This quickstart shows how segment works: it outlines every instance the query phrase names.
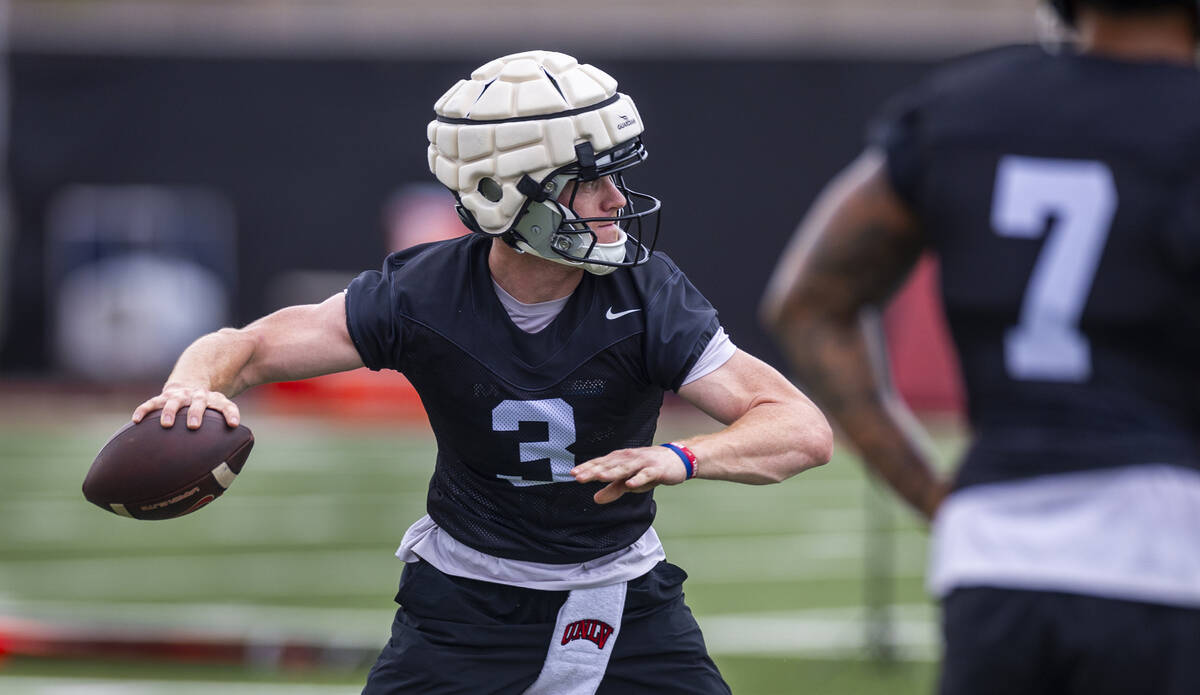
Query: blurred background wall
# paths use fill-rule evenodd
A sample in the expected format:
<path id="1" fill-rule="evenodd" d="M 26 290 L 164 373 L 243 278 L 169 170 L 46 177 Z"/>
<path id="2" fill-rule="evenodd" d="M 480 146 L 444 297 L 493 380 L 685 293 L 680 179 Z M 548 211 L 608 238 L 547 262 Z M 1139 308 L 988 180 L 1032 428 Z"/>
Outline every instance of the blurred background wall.
<path id="1" fill-rule="evenodd" d="M 7 7 L 6 146 L 10 214 L 0 244 L 0 378 L 67 379 L 99 384 L 162 379 L 181 348 L 204 331 L 246 322 L 286 304 L 318 301 L 341 289 L 357 271 L 378 266 L 386 252 L 446 223 L 421 211 L 451 202 L 426 169 L 425 130 L 435 100 L 458 79 L 496 55 L 535 48 L 565 51 L 610 72 L 636 100 L 646 122 L 650 160 L 631 175 L 632 184 L 664 200 L 661 244 L 717 307 L 737 344 L 778 364 L 780 356 L 756 323 L 755 310 L 767 276 L 801 215 L 826 181 L 861 149 L 867 122 L 886 99 L 950 56 L 1035 37 L 1035 0 L 628 0 L 535 2 L 531 0 L 176 0 L 20 0 Z M 899 382 L 915 404 L 944 409 L 956 403 L 952 367 L 905 341 L 941 330 L 927 296 L 933 269 L 924 266 L 909 306 L 888 317 Z"/>

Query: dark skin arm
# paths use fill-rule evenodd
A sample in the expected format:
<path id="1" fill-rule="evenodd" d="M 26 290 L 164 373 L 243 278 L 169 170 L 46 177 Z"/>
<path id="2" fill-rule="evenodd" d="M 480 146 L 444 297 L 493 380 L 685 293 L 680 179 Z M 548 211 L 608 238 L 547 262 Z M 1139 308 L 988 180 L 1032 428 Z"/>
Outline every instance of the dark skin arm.
<path id="1" fill-rule="evenodd" d="M 869 467 L 927 519 L 932 519 L 949 486 L 936 475 L 923 431 L 891 386 L 879 316 L 882 308 L 915 265 L 925 245 L 918 220 L 892 189 L 881 152 L 869 150 L 857 159 L 824 190 L 800 226 L 775 271 L 763 301 L 763 320 L 779 339 L 800 383 L 826 414 L 843 431 Z"/>

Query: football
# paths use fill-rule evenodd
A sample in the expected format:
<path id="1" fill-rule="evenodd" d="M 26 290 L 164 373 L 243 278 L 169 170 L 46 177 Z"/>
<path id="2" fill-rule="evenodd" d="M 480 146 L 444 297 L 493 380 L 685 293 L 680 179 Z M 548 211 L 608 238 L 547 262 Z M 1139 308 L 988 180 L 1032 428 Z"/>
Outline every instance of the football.
<path id="1" fill-rule="evenodd" d="M 152 411 L 139 423 L 129 422 L 108 440 L 93 462 L 83 484 L 83 495 L 91 502 L 112 513 L 136 519 L 153 520 L 173 518 L 188 514 L 208 504 L 225 492 L 242 469 L 254 442 L 251 431 L 246 426 L 228 427 L 220 411 L 207 409 L 199 429 L 190 430 L 185 426 L 188 407 L 180 410 L 172 427 L 164 429 L 159 422 L 160 410 Z"/>

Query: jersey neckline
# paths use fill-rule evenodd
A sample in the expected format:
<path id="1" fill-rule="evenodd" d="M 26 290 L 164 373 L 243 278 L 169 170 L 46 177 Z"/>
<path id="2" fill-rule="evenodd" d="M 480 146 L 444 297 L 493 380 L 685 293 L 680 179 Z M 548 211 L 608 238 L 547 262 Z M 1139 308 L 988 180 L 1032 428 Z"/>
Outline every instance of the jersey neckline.
<path id="1" fill-rule="evenodd" d="M 487 339 L 496 342 L 495 349 L 509 352 L 531 369 L 546 365 L 564 349 L 583 323 L 594 304 L 596 278 L 585 273 L 578 287 L 571 293 L 562 309 L 546 327 L 535 333 L 527 333 L 514 323 L 496 293 L 487 260 L 490 249 L 490 238 L 481 237 L 471 248 L 470 279 L 475 313 L 489 332 Z"/>

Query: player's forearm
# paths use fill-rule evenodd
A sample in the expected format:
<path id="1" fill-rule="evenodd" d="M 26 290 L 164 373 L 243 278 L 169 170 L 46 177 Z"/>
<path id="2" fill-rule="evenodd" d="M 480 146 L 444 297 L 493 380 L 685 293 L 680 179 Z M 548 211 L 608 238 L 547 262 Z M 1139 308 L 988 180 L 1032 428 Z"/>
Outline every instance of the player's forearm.
<path id="1" fill-rule="evenodd" d="M 780 482 L 803 471 L 827 463 L 832 454 L 833 441 L 831 429 L 821 412 L 802 395 L 800 399 L 758 402 L 732 424 L 719 432 L 691 437 L 677 441 L 693 451 L 697 459 L 697 477 L 751 484 L 768 484 Z"/>
<path id="2" fill-rule="evenodd" d="M 166 387 L 177 386 L 190 389 L 201 389 L 218 392 L 230 397 L 237 395 L 257 382 L 250 374 L 256 348 L 254 336 L 243 330 L 225 328 L 199 338 L 182 353 L 166 382 Z"/>
<path id="3" fill-rule="evenodd" d="M 832 317 L 792 317 L 779 323 L 780 337 L 799 381 L 832 421 L 842 430 L 871 470 L 878 474 L 905 500 L 924 515 L 931 516 L 944 494 L 944 485 L 931 464 L 931 457 L 922 444 L 924 437 L 912 415 L 892 390 L 883 362 L 886 358 L 880 337 L 875 334 L 874 319 L 840 321 Z"/>
<path id="4" fill-rule="evenodd" d="M 191 384 L 208 384 L 207 389 L 233 396 L 255 385 L 272 382 L 297 380 L 362 367 L 363 363 L 347 332 L 344 296 L 340 292 L 320 304 L 285 307 L 240 329 L 224 329 L 203 337 L 186 350 L 171 377 Z"/>

